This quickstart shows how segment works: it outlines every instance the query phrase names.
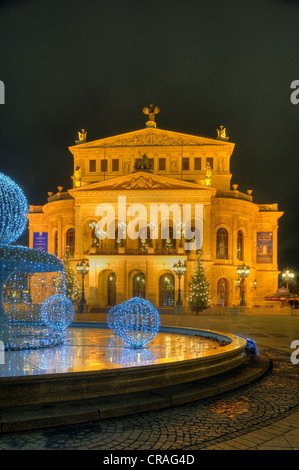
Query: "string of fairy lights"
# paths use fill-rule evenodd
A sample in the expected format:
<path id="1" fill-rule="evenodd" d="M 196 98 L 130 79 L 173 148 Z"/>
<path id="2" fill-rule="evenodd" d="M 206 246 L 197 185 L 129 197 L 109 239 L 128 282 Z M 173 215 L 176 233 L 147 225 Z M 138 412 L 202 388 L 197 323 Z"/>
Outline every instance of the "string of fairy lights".
<path id="1" fill-rule="evenodd" d="M 64 264 L 55 256 L 43 251 L 10 244 L 17 240 L 26 228 L 29 208 L 26 198 L 21 188 L 10 178 L 0 172 L 0 339 L 4 344 L 6 350 L 34 349 L 54 346 L 62 343 L 65 338 L 65 330 L 72 320 L 74 315 L 73 305 L 65 295 L 66 288 Z"/>
<path id="2" fill-rule="evenodd" d="M 118 305 L 110 309 L 107 316 L 107 324 L 125 344 L 135 349 L 144 348 L 149 342 L 153 340 L 159 331 L 160 321 L 159 311 L 148 301 L 142 298 L 134 297 L 133 298 Z"/>

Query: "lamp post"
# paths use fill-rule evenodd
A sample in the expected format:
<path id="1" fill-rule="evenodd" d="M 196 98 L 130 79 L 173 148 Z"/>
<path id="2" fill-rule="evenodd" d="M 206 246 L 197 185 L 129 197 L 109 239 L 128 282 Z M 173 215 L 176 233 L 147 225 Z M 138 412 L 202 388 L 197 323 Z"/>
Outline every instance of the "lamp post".
<path id="1" fill-rule="evenodd" d="M 179 259 L 179 261 L 173 265 L 173 269 L 175 273 L 178 277 L 179 282 L 178 297 L 176 304 L 178 306 L 182 306 L 183 304 L 181 298 L 181 292 L 180 281 L 182 276 L 186 271 L 186 262 L 182 263 Z"/>
<path id="2" fill-rule="evenodd" d="M 180 239 L 179 246 L 181 249 L 183 246 L 183 237 L 185 234 L 185 228 L 186 224 L 181 221 L 177 223 L 177 234 Z"/>
<path id="3" fill-rule="evenodd" d="M 83 307 L 86 303 L 86 301 L 84 293 L 84 279 L 87 274 L 88 274 L 89 270 L 89 265 L 88 261 L 82 260 L 82 262 L 81 263 L 77 263 L 76 267 L 77 271 L 82 277 L 82 289 L 81 300 L 80 300 L 78 312 L 81 313 L 83 313 Z"/>
<path id="4" fill-rule="evenodd" d="M 294 273 L 287 268 L 287 269 L 283 271 L 282 275 L 282 279 L 286 282 L 287 294 L 286 301 L 286 305 L 289 305 L 289 283 L 294 279 L 295 275 Z"/>
<path id="5" fill-rule="evenodd" d="M 245 280 L 248 276 L 250 272 L 250 268 L 243 263 L 243 265 L 238 266 L 237 269 L 237 273 L 239 277 L 236 287 L 238 289 L 239 287 L 240 291 L 240 306 L 246 306 L 245 297 Z"/>

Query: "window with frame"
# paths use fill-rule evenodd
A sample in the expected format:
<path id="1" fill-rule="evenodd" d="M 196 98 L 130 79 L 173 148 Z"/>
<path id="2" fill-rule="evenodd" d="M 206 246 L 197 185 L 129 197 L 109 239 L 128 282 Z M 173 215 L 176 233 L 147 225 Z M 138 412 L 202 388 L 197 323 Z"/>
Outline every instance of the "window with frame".
<path id="1" fill-rule="evenodd" d="M 221 228 L 217 230 L 216 245 L 216 255 L 217 259 L 228 259 L 228 233 L 226 229 L 225 228 Z"/>
<path id="2" fill-rule="evenodd" d="M 182 158 L 182 170 L 189 170 L 189 158 Z"/>
<path id="3" fill-rule="evenodd" d="M 209 158 L 208 159 L 207 157 L 206 162 L 209 163 L 211 170 L 213 170 L 213 166 L 214 158 L 212 157 Z"/>
<path id="4" fill-rule="evenodd" d="M 166 159 L 164 158 L 159 158 L 159 171 L 163 171 L 166 170 Z"/>
<path id="5" fill-rule="evenodd" d="M 201 170 L 201 159 L 200 157 L 196 157 L 194 160 L 194 170 Z"/>
<path id="6" fill-rule="evenodd" d="M 112 159 L 112 171 L 119 171 L 119 159 Z"/>
<path id="7" fill-rule="evenodd" d="M 89 172 L 95 172 L 96 170 L 96 160 L 92 159 L 94 160 L 89 160 Z"/>
<path id="8" fill-rule="evenodd" d="M 67 249 L 73 254 L 74 254 L 75 244 L 75 229 L 73 228 L 71 228 L 67 230 L 66 235 L 66 249 Z"/>
<path id="9" fill-rule="evenodd" d="M 107 161 L 108 160 L 104 159 L 102 160 L 101 161 L 101 172 L 106 172 L 107 170 Z"/>
<path id="10" fill-rule="evenodd" d="M 243 261 L 244 257 L 244 235 L 242 231 L 243 230 L 239 230 L 237 234 L 237 259 L 241 261 Z"/>

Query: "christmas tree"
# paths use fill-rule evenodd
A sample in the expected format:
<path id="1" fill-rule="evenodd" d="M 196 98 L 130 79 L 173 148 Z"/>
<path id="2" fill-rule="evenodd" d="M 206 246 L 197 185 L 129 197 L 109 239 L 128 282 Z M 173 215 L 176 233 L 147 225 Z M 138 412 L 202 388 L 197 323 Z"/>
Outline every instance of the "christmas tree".
<path id="1" fill-rule="evenodd" d="M 62 259 L 65 267 L 65 278 L 66 296 L 74 303 L 79 302 L 81 292 L 80 289 L 79 281 L 78 281 L 76 269 L 73 263 L 73 257 L 72 253 L 67 246 L 66 253 Z"/>
<path id="2" fill-rule="evenodd" d="M 200 251 L 197 259 L 194 274 L 192 278 L 192 282 L 189 283 L 189 303 L 191 310 L 195 311 L 196 313 L 209 307 L 208 302 L 209 304 L 209 283 L 207 283 L 205 276 L 203 264 L 200 257 L 202 253 Z"/>

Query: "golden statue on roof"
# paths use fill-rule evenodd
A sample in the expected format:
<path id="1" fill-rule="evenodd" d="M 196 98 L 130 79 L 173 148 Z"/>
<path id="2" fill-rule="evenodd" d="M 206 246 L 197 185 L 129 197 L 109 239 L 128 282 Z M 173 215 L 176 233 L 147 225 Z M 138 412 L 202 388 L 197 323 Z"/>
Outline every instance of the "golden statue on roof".
<path id="1" fill-rule="evenodd" d="M 221 125 L 219 130 L 218 128 L 217 131 L 219 140 L 220 139 L 228 140 L 228 137 L 226 133 L 226 128 L 223 128 L 225 127 Z"/>
<path id="2" fill-rule="evenodd" d="M 153 105 L 155 104 L 150 104 L 149 107 L 147 107 L 143 108 L 143 113 L 147 115 L 149 115 L 149 120 L 146 124 L 146 127 L 156 127 L 155 116 L 157 114 L 160 112 L 160 108 L 156 106 Z"/>
<path id="3" fill-rule="evenodd" d="M 81 141 L 86 141 L 87 133 L 85 130 L 86 129 L 81 129 L 81 133 L 79 130 L 78 135 L 78 140 Z"/>

